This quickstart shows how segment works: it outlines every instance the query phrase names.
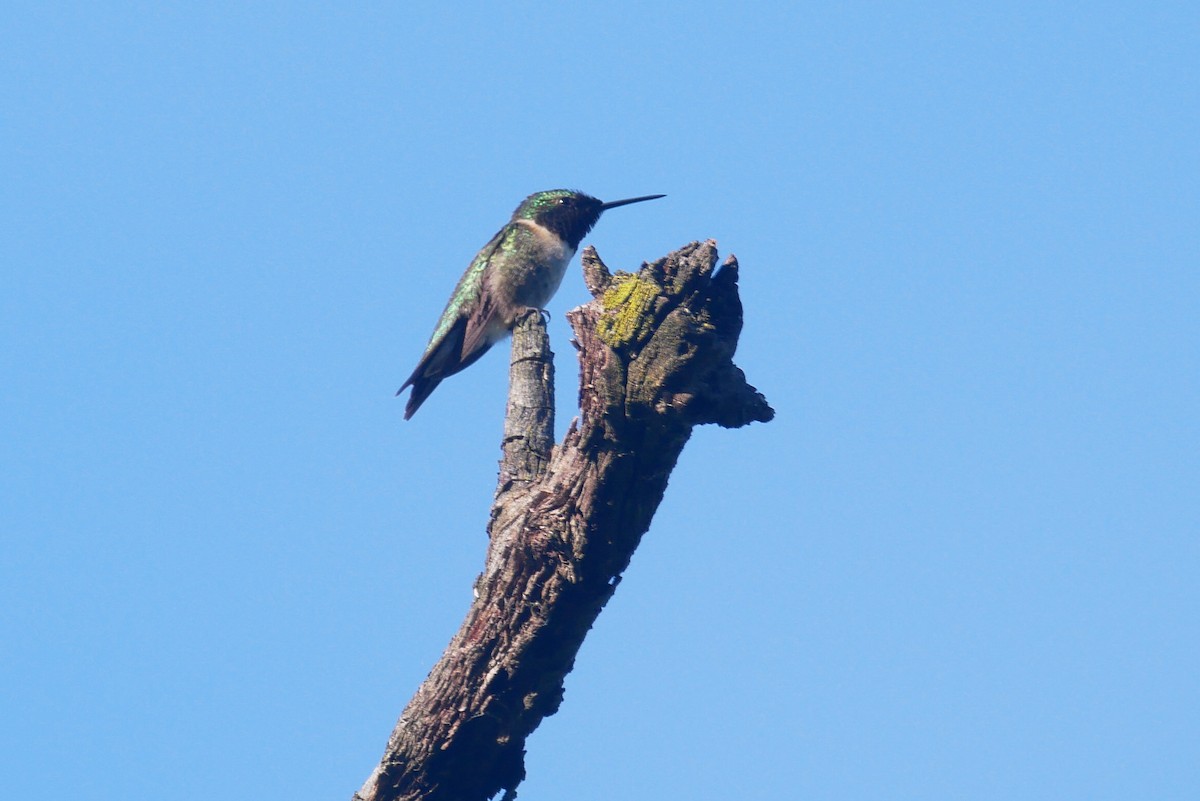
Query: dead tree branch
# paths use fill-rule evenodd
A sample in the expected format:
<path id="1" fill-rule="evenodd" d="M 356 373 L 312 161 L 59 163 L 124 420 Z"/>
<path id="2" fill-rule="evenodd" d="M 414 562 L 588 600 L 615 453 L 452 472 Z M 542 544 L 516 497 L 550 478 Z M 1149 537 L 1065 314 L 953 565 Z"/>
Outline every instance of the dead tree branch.
<path id="1" fill-rule="evenodd" d="M 711 422 L 729 428 L 772 419 L 774 412 L 732 361 L 742 323 L 737 261 L 730 256 L 717 271 L 715 242 L 690 244 L 632 274 L 611 274 L 590 246 L 582 255 L 585 282 L 595 299 L 567 314 L 579 348 L 581 416 L 553 449 L 553 359 L 540 315 L 530 312 L 514 331 L 511 382 L 499 482 L 488 528 L 490 541 L 484 570 L 476 582 L 476 598 L 457 634 L 401 716 L 378 766 L 353 801 L 484 801 L 504 789 L 509 797 L 523 778 L 525 738 L 562 702 L 564 679 L 589 628 L 612 595 L 664 493 L 672 469 L 694 426 Z"/>

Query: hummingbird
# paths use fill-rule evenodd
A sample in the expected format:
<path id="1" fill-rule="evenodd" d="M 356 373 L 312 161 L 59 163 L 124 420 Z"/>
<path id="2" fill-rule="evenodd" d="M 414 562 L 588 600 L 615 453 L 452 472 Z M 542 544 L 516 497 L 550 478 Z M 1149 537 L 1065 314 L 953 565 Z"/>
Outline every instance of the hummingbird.
<path id="1" fill-rule="evenodd" d="M 403 417 L 407 420 L 412 416 L 443 379 L 470 366 L 492 346 L 510 333 L 518 317 L 530 307 L 541 311 L 555 293 L 583 237 L 590 231 L 605 210 L 666 196 L 658 194 L 607 202 L 577 191 L 561 189 L 532 193 L 519 204 L 508 223 L 479 251 L 456 286 L 413 373 L 396 394 L 413 387 Z"/>

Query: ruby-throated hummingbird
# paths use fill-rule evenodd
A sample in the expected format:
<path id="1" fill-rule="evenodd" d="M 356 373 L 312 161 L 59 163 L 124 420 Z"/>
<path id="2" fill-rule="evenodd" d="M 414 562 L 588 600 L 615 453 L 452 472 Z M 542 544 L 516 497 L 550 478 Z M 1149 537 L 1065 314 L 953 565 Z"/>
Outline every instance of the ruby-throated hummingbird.
<path id="1" fill-rule="evenodd" d="M 550 190 L 529 195 L 515 210 L 509 222 L 479 251 L 457 285 L 418 364 L 397 395 L 412 387 L 403 418 L 409 419 L 443 379 L 468 367 L 511 331 L 517 318 L 529 308 L 542 309 L 557 290 L 579 243 L 606 209 L 663 197 L 658 194 L 605 203 L 584 193 L 567 190 Z"/>

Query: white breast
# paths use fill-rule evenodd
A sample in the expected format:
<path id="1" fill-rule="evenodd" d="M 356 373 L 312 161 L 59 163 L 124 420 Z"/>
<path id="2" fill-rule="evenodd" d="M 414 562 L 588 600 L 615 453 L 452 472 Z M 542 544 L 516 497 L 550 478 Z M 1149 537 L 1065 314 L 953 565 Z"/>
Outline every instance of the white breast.
<path id="1" fill-rule="evenodd" d="M 534 233 L 536 244 L 526 271 L 516 286 L 513 300 L 518 304 L 542 309 L 549 302 L 560 286 L 568 265 L 576 250 L 549 230 L 533 221 L 522 220 L 517 223 Z"/>

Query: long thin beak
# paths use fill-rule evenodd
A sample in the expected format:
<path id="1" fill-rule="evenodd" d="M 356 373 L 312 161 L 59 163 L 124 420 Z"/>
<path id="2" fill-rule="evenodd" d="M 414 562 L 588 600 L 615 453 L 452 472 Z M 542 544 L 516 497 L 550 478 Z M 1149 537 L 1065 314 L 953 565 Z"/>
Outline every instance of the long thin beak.
<path id="1" fill-rule="evenodd" d="M 601 211 L 634 203 L 661 198 L 667 196 L 663 194 L 656 194 L 654 195 L 644 196 L 616 201 L 603 203 L 601 207 Z"/>

